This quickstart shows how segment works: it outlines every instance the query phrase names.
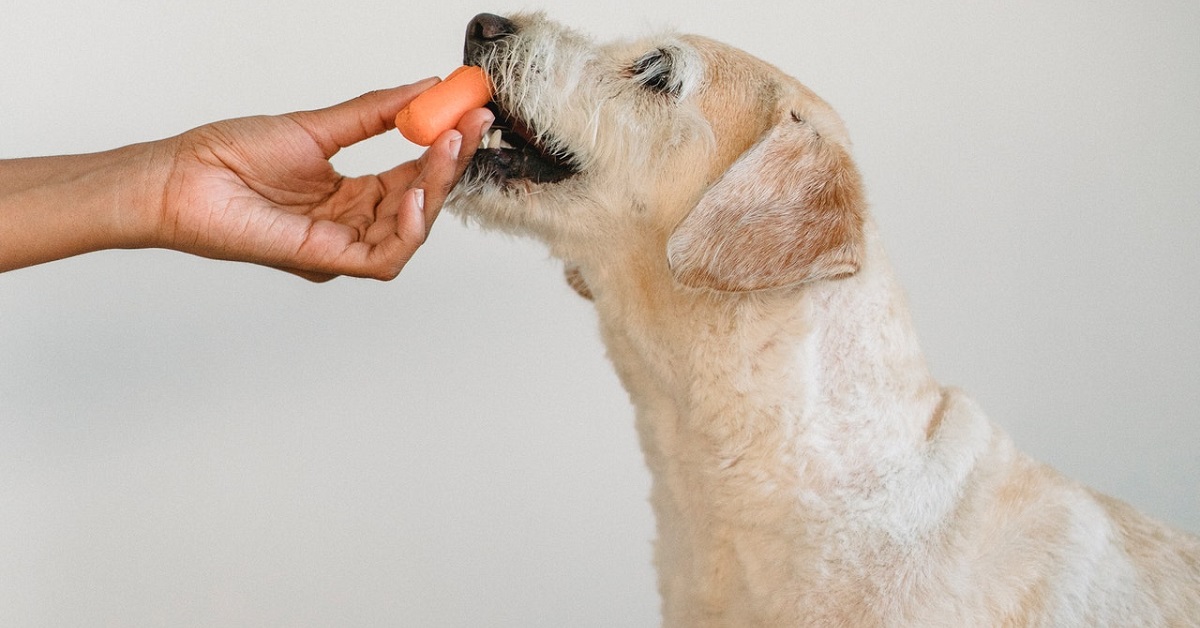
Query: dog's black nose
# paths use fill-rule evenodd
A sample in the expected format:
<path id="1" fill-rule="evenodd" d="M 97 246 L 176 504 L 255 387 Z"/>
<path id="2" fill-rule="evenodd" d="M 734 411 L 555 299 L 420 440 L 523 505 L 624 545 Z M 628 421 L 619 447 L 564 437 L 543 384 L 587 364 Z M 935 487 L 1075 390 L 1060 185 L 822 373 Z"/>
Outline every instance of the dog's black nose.
<path id="1" fill-rule="evenodd" d="M 498 41 L 517 32 L 517 27 L 515 23 L 501 16 L 487 13 L 481 13 L 472 19 L 467 28 L 465 40 L 464 55 L 464 64 L 473 65 L 478 61 L 483 52 Z"/>
<path id="2" fill-rule="evenodd" d="M 516 25 L 511 21 L 501 16 L 488 13 L 481 13 L 472 19 L 467 30 L 467 40 L 484 42 L 493 41 L 516 33 Z"/>

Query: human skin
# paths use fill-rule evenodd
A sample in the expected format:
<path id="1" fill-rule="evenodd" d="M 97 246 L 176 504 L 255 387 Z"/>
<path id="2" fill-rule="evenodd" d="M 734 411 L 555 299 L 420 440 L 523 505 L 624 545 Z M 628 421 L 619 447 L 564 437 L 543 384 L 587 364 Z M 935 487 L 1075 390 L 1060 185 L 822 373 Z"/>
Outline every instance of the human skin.
<path id="1" fill-rule="evenodd" d="M 216 259 L 244 261 L 281 269 L 318 282 L 345 275 L 387 280 L 395 277 L 425 240 L 445 200 L 466 167 L 494 116 L 484 108 L 467 112 L 454 129 L 443 132 L 421 156 L 378 174 L 350 177 L 339 174 L 329 161 L 339 150 L 394 128 L 395 113 L 438 80 L 430 79 L 409 85 L 371 92 L 341 104 L 318 110 L 226 120 L 198 127 L 175 137 L 89 154 L 0 160 L 0 272 L 105 249 L 168 248 Z"/>

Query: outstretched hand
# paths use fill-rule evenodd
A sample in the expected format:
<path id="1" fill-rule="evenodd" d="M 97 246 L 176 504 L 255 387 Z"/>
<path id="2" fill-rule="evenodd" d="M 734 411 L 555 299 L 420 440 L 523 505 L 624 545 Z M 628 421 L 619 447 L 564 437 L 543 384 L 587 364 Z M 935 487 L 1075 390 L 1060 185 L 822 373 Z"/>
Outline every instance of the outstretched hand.
<path id="1" fill-rule="evenodd" d="M 416 96 L 437 82 L 432 79 L 412 85 L 374 92 L 326 109 L 275 116 L 262 116 L 215 122 L 172 138 L 89 154 L 0 160 L 0 272 L 109 248 L 170 248 L 214 258 L 252 262 L 283 269 L 317 281 L 343 274 L 388 279 L 395 277 L 425 239 L 448 194 L 463 173 L 494 116 L 486 109 L 471 110 L 418 158 L 374 176 L 344 177 L 328 161 L 341 149 L 393 128 L 395 115 Z"/>
<path id="2" fill-rule="evenodd" d="M 394 278 L 424 241 L 452 187 L 461 176 L 493 117 L 484 109 L 470 111 L 453 130 L 444 132 L 421 157 L 374 176 L 345 177 L 336 172 L 328 160 L 339 150 L 393 128 L 394 115 L 415 96 L 434 84 L 433 80 L 371 93 L 326 109 L 275 116 L 248 117 L 208 124 L 163 142 L 171 157 L 153 230 L 154 246 L 176 249 L 214 258 L 247 261 L 279 268 L 318 281 L 344 274 L 382 279 Z"/>

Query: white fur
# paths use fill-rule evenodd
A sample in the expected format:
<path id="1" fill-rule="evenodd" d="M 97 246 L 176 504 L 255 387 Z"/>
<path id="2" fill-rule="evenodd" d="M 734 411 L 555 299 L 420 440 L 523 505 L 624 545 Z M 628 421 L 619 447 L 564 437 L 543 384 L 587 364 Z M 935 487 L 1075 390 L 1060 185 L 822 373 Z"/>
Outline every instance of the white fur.
<path id="1" fill-rule="evenodd" d="M 903 301 L 869 216 L 836 213 L 859 202 L 846 133 L 836 113 L 807 89 L 762 61 L 708 39 L 669 34 L 603 46 L 535 14 L 512 17 L 519 30 L 484 63 L 497 82 L 499 98 L 579 162 L 582 173 L 561 183 L 499 186 L 479 179 L 460 185 L 452 206 L 484 225 L 538 237 L 570 265 L 573 283 L 593 297 L 611 359 L 636 408 L 640 439 L 654 479 L 652 497 L 659 533 L 656 554 L 666 626 L 1185 626 L 1200 623 L 1200 543 L 1064 478 L 1020 454 L 969 398 L 934 381 L 925 364 Z M 703 203 L 717 204 L 712 218 L 755 237 L 788 238 L 796 207 L 823 213 L 804 216 L 805 230 L 821 230 L 838 218 L 847 231 L 832 259 L 816 238 L 812 256 L 786 257 L 789 251 L 765 252 L 700 226 L 688 239 L 671 237 Z M 628 65 L 654 47 L 671 48 L 680 95 L 668 102 L 635 85 Z M 781 192 L 784 177 L 812 175 L 807 155 L 829 155 L 838 181 L 803 181 L 803 194 Z M 669 257 L 691 259 L 700 270 L 687 283 Z M 829 193 L 834 185 L 848 186 L 821 210 L 805 199 Z M 727 171 L 739 186 L 722 198 L 712 196 Z M 773 150 L 770 160 L 750 161 L 760 148 Z M 773 133 L 789 123 L 806 132 Z M 766 199 L 741 208 L 746 196 Z"/>

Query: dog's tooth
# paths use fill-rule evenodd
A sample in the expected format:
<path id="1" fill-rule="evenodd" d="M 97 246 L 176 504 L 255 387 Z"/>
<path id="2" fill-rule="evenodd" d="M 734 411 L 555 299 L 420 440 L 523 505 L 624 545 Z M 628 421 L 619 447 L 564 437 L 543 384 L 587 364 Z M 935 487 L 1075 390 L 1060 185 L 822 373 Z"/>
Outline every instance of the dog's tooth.
<path id="1" fill-rule="evenodd" d="M 489 142 L 489 146 L 495 148 L 503 148 L 502 135 L 502 131 L 499 129 L 494 129 L 491 134 Z"/>

